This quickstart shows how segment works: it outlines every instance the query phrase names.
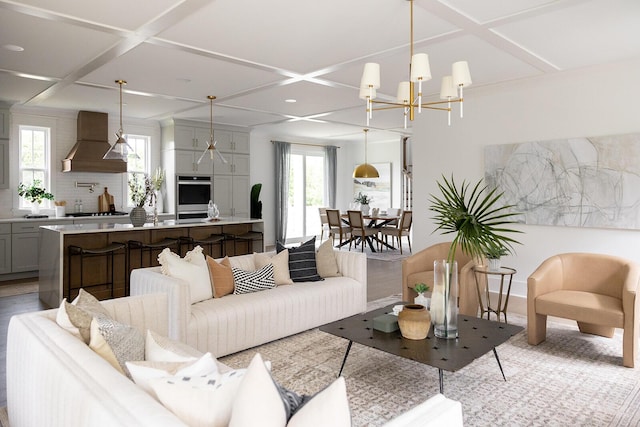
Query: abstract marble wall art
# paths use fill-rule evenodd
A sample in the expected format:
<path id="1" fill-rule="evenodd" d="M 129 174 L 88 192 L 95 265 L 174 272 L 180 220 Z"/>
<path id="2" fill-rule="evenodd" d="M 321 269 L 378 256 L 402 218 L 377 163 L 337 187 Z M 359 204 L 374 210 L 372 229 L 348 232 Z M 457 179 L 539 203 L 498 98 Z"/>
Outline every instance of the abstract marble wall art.
<path id="1" fill-rule="evenodd" d="M 640 134 L 595 137 L 586 137 L 490 146 L 485 147 L 485 181 L 489 188 L 495 187 L 504 192 L 504 201 L 515 206 L 514 210 L 522 213 L 521 221 L 528 224 L 605 228 L 640 229 Z"/>

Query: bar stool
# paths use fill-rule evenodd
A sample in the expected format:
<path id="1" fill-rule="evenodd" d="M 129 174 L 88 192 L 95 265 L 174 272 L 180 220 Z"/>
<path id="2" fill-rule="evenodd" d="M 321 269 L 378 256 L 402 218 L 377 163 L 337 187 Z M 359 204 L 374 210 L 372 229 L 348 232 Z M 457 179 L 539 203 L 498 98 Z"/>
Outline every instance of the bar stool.
<path id="1" fill-rule="evenodd" d="M 234 255 L 238 255 L 237 250 L 237 241 L 249 242 L 249 249 L 248 253 L 253 253 L 253 242 L 259 241 L 261 242 L 261 246 L 263 249 L 264 243 L 263 233 L 258 231 L 249 231 L 239 234 L 226 234 L 225 236 L 226 240 L 233 240 L 234 248 Z"/>
<path id="2" fill-rule="evenodd" d="M 221 234 L 211 234 L 209 237 L 201 239 L 196 239 L 192 237 L 182 236 L 180 238 L 181 255 L 184 256 L 182 248 L 186 245 L 190 251 L 197 245 L 208 247 L 208 253 L 205 252 L 205 255 L 208 255 L 213 258 L 217 258 L 213 254 L 213 245 L 219 245 L 221 254 L 220 257 L 224 257 L 226 254 L 224 242 L 225 240 L 225 236 Z"/>
<path id="3" fill-rule="evenodd" d="M 82 288 L 89 288 L 108 285 L 110 289 L 110 297 L 114 299 L 114 255 L 117 251 L 124 250 L 126 246 L 125 243 L 118 242 L 114 242 L 104 247 L 98 248 L 85 248 L 75 245 L 69 245 L 68 250 L 68 255 L 69 259 L 68 266 L 68 279 L 67 284 L 66 297 L 71 301 L 71 291 Z M 107 280 L 103 283 L 84 286 L 84 263 L 85 257 L 97 257 L 102 256 L 106 258 L 107 264 Z M 72 259 L 77 256 L 80 256 L 80 283 L 79 287 L 72 287 Z M 125 284 L 126 282 L 127 268 L 125 265 Z M 110 276 L 108 272 L 110 264 Z"/>
<path id="4" fill-rule="evenodd" d="M 132 250 L 139 250 L 140 256 L 139 268 L 149 267 L 153 266 L 152 254 L 154 250 L 162 250 L 166 248 L 173 248 L 177 254 L 180 249 L 179 240 L 175 238 L 165 238 L 157 242 L 149 243 L 145 243 L 135 240 L 127 240 L 127 261 L 128 269 L 130 269 L 132 264 L 131 265 Z M 125 297 L 129 295 L 129 276 L 127 276 L 125 293 Z M 148 265 L 145 266 L 143 261 L 145 252 L 148 252 Z"/>

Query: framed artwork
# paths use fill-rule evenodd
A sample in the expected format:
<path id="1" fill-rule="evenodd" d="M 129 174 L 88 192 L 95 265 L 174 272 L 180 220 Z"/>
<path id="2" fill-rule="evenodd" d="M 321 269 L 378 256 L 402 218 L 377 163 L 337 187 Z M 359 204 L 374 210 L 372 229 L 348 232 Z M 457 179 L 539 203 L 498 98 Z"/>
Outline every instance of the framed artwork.
<path id="1" fill-rule="evenodd" d="M 504 193 L 505 203 L 515 205 L 514 211 L 522 213 L 521 220 L 527 224 L 600 228 L 640 229 L 640 133 L 598 137 L 582 137 L 545 141 L 538 141 L 516 144 L 485 146 L 485 182 L 491 188 L 495 186 Z"/>
<path id="2" fill-rule="evenodd" d="M 371 163 L 378 170 L 379 178 L 353 178 L 353 187 L 354 185 L 352 201 L 359 192 L 369 195 L 372 199 L 370 207 L 385 210 L 391 206 L 391 162 L 385 163 Z"/>

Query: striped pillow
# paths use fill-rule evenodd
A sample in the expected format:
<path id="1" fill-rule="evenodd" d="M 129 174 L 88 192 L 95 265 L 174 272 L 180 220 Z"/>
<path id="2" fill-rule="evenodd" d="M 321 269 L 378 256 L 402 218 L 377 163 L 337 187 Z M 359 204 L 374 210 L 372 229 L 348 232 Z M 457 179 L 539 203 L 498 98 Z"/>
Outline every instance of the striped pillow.
<path id="1" fill-rule="evenodd" d="M 273 272 L 273 264 L 268 264 L 261 269 L 254 271 L 247 271 L 234 267 L 232 269 L 234 280 L 234 294 L 241 294 L 255 292 L 276 287 Z"/>
<path id="2" fill-rule="evenodd" d="M 324 279 L 318 275 L 316 263 L 315 240 L 315 236 L 313 238 L 303 243 L 299 247 L 293 248 L 288 248 L 289 252 L 289 270 L 290 276 L 293 282 L 305 282 L 320 281 Z M 279 242 L 277 242 L 277 252 L 280 252 L 286 248 Z"/>

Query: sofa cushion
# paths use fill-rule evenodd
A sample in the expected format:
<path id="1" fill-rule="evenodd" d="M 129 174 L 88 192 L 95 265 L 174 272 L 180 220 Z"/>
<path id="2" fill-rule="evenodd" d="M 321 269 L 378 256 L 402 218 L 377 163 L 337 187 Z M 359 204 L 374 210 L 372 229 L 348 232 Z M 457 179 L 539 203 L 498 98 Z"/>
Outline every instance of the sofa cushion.
<path id="1" fill-rule="evenodd" d="M 228 256 L 224 258 L 219 262 L 208 256 L 207 255 L 206 260 L 208 266 L 213 294 L 216 299 L 226 295 L 232 294 L 234 290 L 234 280 Z"/>
<path id="2" fill-rule="evenodd" d="M 351 417 L 344 377 L 340 377 L 325 388 L 311 397 L 307 397 L 288 422 L 287 427 L 305 427 L 318 426 L 351 427 Z"/>
<path id="3" fill-rule="evenodd" d="M 258 269 L 262 268 L 270 263 L 273 264 L 274 270 L 274 279 L 277 286 L 293 284 L 289 271 L 289 251 L 285 249 L 272 257 L 265 253 L 253 253 L 255 266 Z"/>
<path id="4" fill-rule="evenodd" d="M 317 251 L 316 255 L 317 273 L 321 278 L 342 276 L 339 272 L 331 239 L 328 239 L 320 245 Z"/>
<path id="5" fill-rule="evenodd" d="M 620 328 L 624 328 L 624 314 L 622 306 L 622 300 L 609 296 L 595 293 L 569 290 L 558 290 L 541 295 L 535 298 L 535 307 L 538 314 L 550 315 L 556 317 L 567 318 L 582 322 L 588 323 L 596 319 L 598 324 Z"/>
<path id="6" fill-rule="evenodd" d="M 315 238 L 315 237 L 303 243 L 299 247 L 289 248 L 289 271 L 291 279 L 295 282 L 307 282 L 324 280 L 318 275 L 316 263 Z M 276 245 L 278 253 L 286 249 L 279 241 Z"/>
<path id="7" fill-rule="evenodd" d="M 188 425 L 195 426 L 227 427 L 231 416 L 232 403 L 235 399 L 239 387 L 246 370 L 242 369 L 228 372 L 224 374 L 218 374 L 192 377 L 155 379 L 148 382 L 162 404 Z"/>
<path id="8" fill-rule="evenodd" d="M 170 377 L 186 377 L 212 375 L 218 372 L 216 361 L 211 355 L 211 353 L 206 353 L 198 359 L 192 361 L 184 362 L 154 361 L 127 361 L 126 366 L 134 382 L 153 396 L 156 397 L 155 393 L 149 384 L 152 379 Z"/>
<path id="9" fill-rule="evenodd" d="M 172 252 L 169 248 L 165 248 L 158 256 L 158 261 L 161 266 L 161 270 L 163 274 L 186 281 L 189 285 L 192 304 L 201 301 L 212 298 L 213 294 L 211 286 L 211 281 L 208 267 L 200 246 L 196 246 L 195 248 L 187 253 L 184 258 Z"/>
<path id="10" fill-rule="evenodd" d="M 239 387 L 235 400 L 233 401 L 231 417 L 229 427 L 259 426 L 264 427 L 285 427 L 287 420 L 286 410 L 277 386 L 259 353 L 256 353 L 249 365 Z"/>
<path id="11" fill-rule="evenodd" d="M 261 269 L 254 271 L 246 271 L 238 268 L 232 267 L 232 270 L 234 278 L 234 294 L 238 295 L 239 294 L 249 293 L 274 288 L 275 284 L 273 272 L 273 264 L 268 264 Z"/>
<path id="12" fill-rule="evenodd" d="M 90 330 L 93 317 L 98 316 L 110 317 L 107 311 L 97 299 L 91 294 L 81 288 L 78 295 L 71 304 L 64 298 L 56 314 L 56 320 L 57 324 L 74 335 L 81 338 L 84 342 L 88 344 L 90 339 Z"/>
<path id="13" fill-rule="evenodd" d="M 149 361 L 178 362 L 189 362 L 194 361 L 201 357 L 202 353 L 195 349 L 183 343 L 169 339 L 148 329 L 146 336 L 145 343 L 145 353 L 144 360 Z"/>
<path id="14" fill-rule="evenodd" d="M 93 318 L 91 325 L 91 338 L 88 346 L 106 360 L 115 368 L 120 372 L 130 377 L 129 371 L 126 366 L 127 361 L 143 360 L 145 353 L 145 340 L 141 332 L 131 326 L 120 323 L 110 318 L 99 316 Z"/>

